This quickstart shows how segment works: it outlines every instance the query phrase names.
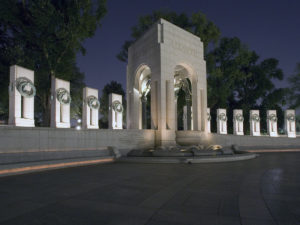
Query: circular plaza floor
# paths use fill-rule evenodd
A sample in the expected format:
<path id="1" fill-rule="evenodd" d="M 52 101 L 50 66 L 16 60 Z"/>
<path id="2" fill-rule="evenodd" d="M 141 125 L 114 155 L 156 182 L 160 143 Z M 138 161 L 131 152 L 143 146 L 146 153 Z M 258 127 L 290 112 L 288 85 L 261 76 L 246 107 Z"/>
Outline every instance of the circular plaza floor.
<path id="1" fill-rule="evenodd" d="M 36 224 L 109 225 L 164 225 L 168 224 L 177 225 L 200 225 L 223 224 L 233 225 L 237 224 L 254 225 L 283 224 L 283 225 L 300 224 L 300 153 L 265 153 L 254 159 L 243 161 L 220 163 L 196 164 L 165 164 L 117 163 L 95 165 L 46 171 L 0 178 L 0 224 L 28 224 L 32 225 Z"/>

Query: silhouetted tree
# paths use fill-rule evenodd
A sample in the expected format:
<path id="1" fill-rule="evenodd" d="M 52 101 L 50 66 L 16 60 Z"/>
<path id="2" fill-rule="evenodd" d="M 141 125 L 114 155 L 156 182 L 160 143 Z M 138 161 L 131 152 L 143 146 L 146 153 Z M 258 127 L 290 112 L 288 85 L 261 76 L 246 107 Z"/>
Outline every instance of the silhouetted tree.
<path id="1" fill-rule="evenodd" d="M 289 97 L 289 101 L 291 105 L 291 108 L 299 108 L 300 106 L 300 63 L 298 63 L 295 70 L 295 74 L 293 75 L 289 78 L 290 90 Z"/>
<path id="2" fill-rule="evenodd" d="M 76 54 L 80 52 L 85 55 L 85 50 L 82 44 L 85 39 L 93 36 L 102 18 L 106 14 L 105 0 L 90 1 L 82 0 L 73 1 L 63 0 L 58 1 L 54 0 L 40 0 L 22 1 L 16 0 L 2 0 L 0 6 L 0 58 L 0 78 L 3 82 L 2 86 L 8 86 L 9 66 L 15 64 L 20 65 L 35 71 L 35 84 L 37 88 L 36 104 L 36 115 L 42 117 L 41 124 L 48 126 L 50 118 L 50 92 L 51 78 L 53 76 L 71 81 L 72 108 L 72 112 L 76 114 L 80 112 L 82 93 L 84 74 L 80 72 L 76 65 Z M 7 94 L 0 100 L 6 103 L 1 103 L 0 107 L 7 105 Z"/>
<path id="3" fill-rule="evenodd" d="M 192 33 L 201 38 L 201 40 L 204 44 L 204 48 L 206 49 L 209 43 L 217 43 L 220 36 L 220 32 L 219 29 L 213 22 L 208 20 L 204 14 L 200 12 L 194 13 L 189 17 L 185 13 L 177 14 L 176 12 L 160 11 L 155 11 L 151 14 L 139 17 L 138 24 L 132 27 L 131 40 L 125 41 L 120 52 L 117 56 L 118 59 L 124 62 L 128 61 L 127 60 L 128 54 L 128 47 L 134 42 L 142 36 L 151 26 L 161 18 L 165 19 L 174 24 Z"/>
<path id="4" fill-rule="evenodd" d="M 300 132 L 300 115 L 297 115 L 296 118 L 296 128 L 297 132 Z"/>
<path id="5" fill-rule="evenodd" d="M 232 130 L 232 119 L 233 109 L 243 109 L 245 121 L 244 124 L 247 132 L 249 132 L 249 109 L 260 109 L 262 120 L 262 130 L 266 130 L 266 124 L 265 122 L 267 109 L 276 109 L 278 112 L 279 126 L 283 127 L 283 116 L 281 106 L 285 104 L 285 97 L 287 90 L 283 88 L 276 88 L 273 81 L 283 79 L 283 74 L 282 70 L 278 68 L 278 60 L 273 58 L 266 59 L 259 62 L 259 56 L 253 51 L 249 50 L 247 46 L 241 43 L 240 39 L 236 38 L 222 38 L 217 47 L 207 54 L 208 88 L 208 104 L 213 113 L 219 108 L 226 108 L 228 113 L 230 133 Z"/>

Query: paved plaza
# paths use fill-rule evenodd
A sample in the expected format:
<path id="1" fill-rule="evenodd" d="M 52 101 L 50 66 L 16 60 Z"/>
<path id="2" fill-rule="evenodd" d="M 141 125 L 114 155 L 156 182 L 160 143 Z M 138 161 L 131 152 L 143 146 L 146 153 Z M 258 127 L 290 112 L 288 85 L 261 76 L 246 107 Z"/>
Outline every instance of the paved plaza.
<path id="1" fill-rule="evenodd" d="M 104 164 L 48 171 L 0 178 L 0 224 L 31 224 L 56 224 L 87 225 L 91 224 L 108 225 L 114 224 L 139 225 L 163 225 L 170 224 L 179 225 L 242 224 L 257 225 L 280 224 L 286 225 L 300 224 L 300 153 L 265 153 L 252 160 L 228 163 L 202 164 L 132 164 L 120 163 Z"/>

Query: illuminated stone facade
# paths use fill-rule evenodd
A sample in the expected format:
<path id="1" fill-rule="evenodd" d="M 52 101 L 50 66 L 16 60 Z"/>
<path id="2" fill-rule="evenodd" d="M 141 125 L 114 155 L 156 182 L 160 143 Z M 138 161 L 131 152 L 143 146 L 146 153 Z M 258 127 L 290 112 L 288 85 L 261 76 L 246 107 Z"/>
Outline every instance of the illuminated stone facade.
<path id="1" fill-rule="evenodd" d="M 25 127 L 35 127 L 34 114 L 34 98 L 36 91 L 34 84 L 34 71 L 16 65 L 10 66 L 10 75 L 9 98 L 9 124 L 11 125 Z"/>
<path id="2" fill-rule="evenodd" d="M 260 136 L 260 117 L 259 110 L 250 110 L 250 116 L 249 120 L 250 124 L 250 135 L 253 136 Z"/>
<path id="3" fill-rule="evenodd" d="M 70 105 L 71 101 L 70 90 L 70 82 L 53 77 L 52 79 L 51 86 L 51 127 L 60 128 L 70 128 Z"/>
<path id="4" fill-rule="evenodd" d="M 233 133 L 236 135 L 244 135 L 243 122 L 244 122 L 243 111 L 239 109 L 235 109 L 233 112 Z"/>
<path id="5" fill-rule="evenodd" d="M 83 128 L 88 129 L 98 129 L 99 127 L 98 123 L 99 119 L 99 111 L 100 103 L 98 99 L 98 90 L 93 88 L 85 87 L 83 90 L 83 107 L 82 122 Z"/>
<path id="6" fill-rule="evenodd" d="M 217 109 L 217 133 L 220 134 L 227 134 L 227 118 L 226 109 Z"/>
<path id="7" fill-rule="evenodd" d="M 287 111 L 286 109 L 284 116 L 285 130 L 288 137 L 292 138 L 296 138 L 296 119 L 295 110 L 288 109 Z"/>
<path id="8" fill-rule="evenodd" d="M 193 118 L 193 130 L 207 132 L 207 102 L 206 63 L 203 56 L 203 44 L 200 38 L 170 23 L 163 19 L 159 19 L 142 37 L 129 47 L 128 54 L 127 79 L 127 129 L 143 129 L 142 116 L 143 118 L 142 98 L 145 92 L 150 91 L 151 99 L 151 128 L 156 130 L 156 145 L 175 145 L 175 131 L 177 128 L 176 88 L 181 88 L 185 86 L 187 95 L 192 106 Z M 150 83 L 150 90 L 144 85 L 144 83 Z M 187 82 L 191 87 L 187 87 Z"/>
<path id="9" fill-rule="evenodd" d="M 277 125 L 277 115 L 276 110 L 267 110 L 267 131 L 269 135 L 269 136 L 273 137 L 277 137 L 278 136 Z"/>
<path id="10" fill-rule="evenodd" d="M 112 129 L 123 129 L 123 110 L 122 99 L 122 95 L 112 93 L 112 94 L 109 95 L 109 128 Z"/>

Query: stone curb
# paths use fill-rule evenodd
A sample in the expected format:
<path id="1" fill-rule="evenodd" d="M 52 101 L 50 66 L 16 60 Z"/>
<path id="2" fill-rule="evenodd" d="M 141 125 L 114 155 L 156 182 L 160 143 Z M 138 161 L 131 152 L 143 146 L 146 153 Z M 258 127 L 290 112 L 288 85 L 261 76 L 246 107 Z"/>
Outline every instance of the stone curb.
<path id="1" fill-rule="evenodd" d="M 122 157 L 116 160 L 117 162 L 136 163 L 193 163 L 208 163 L 225 162 L 229 162 L 245 160 L 257 158 L 258 154 L 252 153 L 244 153 L 239 155 L 235 155 L 227 156 L 229 155 L 224 156 L 210 157 Z"/>

